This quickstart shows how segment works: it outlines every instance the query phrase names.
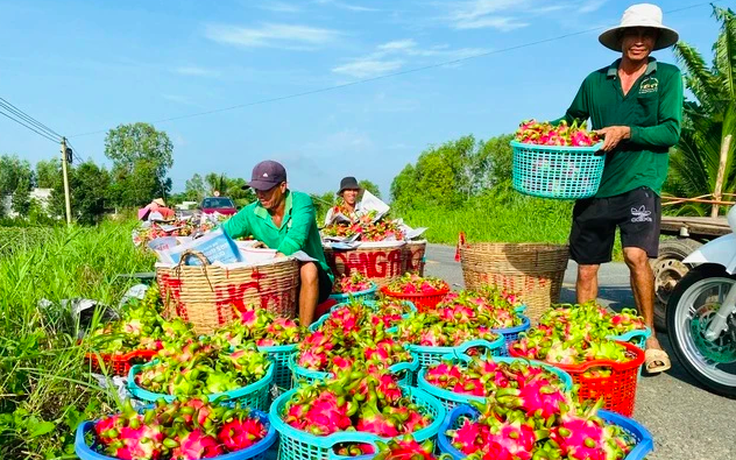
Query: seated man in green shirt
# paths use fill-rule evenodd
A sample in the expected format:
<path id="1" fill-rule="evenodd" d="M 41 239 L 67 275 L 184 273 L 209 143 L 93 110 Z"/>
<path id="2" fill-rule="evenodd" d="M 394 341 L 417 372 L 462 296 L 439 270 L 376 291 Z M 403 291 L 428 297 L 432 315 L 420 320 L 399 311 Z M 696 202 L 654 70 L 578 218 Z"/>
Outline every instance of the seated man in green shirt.
<path id="1" fill-rule="evenodd" d="M 279 255 L 289 256 L 300 250 L 318 261 L 302 263 L 300 269 L 299 318 L 302 325 L 307 326 L 313 322 L 316 306 L 327 299 L 331 292 L 334 278 L 332 273 L 326 262 L 316 221 L 314 206 L 309 194 L 288 190 L 286 172 L 283 166 L 277 162 L 268 160 L 259 163 L 254 167 L 251 181 L 244 188 L 253 188 L 258 200 L 244 208 L 222 225 L 223 231 L 232 238 L 250 235 L 270 248 L 278 250 Z"/>
<path id="2" fill-rule="evenodd" d="M 591 119 L 593 128 L 604 137 L 602 150 L 607 154 L 600 187 L 595 197 L 578 201 L 574 207 L 570 243 L 571 258 L 579 263 L 576 287 L 578 303 L 596 300 L 598 292 L 598 271 L 601 263 L 610 262 L 616 229 L 620 229 L 625 261 L 629 268 L 632 290 L 637 307 L 653 334 L 647 341 L 646 370 L 650 373 L 660 373 L 670 368 L 670 359 L 662 349 L 654 333 L 654 278 L 648 259 L 657 257 L 661 214 L 659 194 L 668 170 L 668 150 L 679 141 L 683 102 L 682 76 L 678 68 L 673 65 L 658 62 L 649 55 L 653 51 L 669 47 L 678 41 L 678 33 L 662 25 L 662 12 L 659 7 L 649 4 L 632 5 L 625 11 L 620 25 L 603 32 L 598 40 L 608 48 L 623 54 L 611 65 L 593 72 L 585 79 L 564 118 L 568 121 Z"/>

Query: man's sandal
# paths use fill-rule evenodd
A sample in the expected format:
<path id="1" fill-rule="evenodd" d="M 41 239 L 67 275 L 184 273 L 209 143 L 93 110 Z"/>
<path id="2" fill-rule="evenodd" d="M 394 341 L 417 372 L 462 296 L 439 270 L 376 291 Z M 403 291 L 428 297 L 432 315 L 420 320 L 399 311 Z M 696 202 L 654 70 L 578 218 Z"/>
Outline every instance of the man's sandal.
<path id="1" fill-rule="evenodd" d="M 660 349 L 650 348 L 645 351 L 645 370 L 650 374 L 654 374 L 661 373 L 670 369 L 671 367 L 671 362 L 667 353 Z"/>

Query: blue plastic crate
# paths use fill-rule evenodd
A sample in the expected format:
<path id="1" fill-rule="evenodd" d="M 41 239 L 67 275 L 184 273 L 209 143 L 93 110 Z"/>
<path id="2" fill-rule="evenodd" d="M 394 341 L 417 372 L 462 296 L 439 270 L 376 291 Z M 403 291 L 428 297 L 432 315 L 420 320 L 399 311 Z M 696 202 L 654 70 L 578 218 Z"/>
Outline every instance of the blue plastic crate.
<path id="1" fill-rule="evenodd" d="M 212 458 L 216 460 L 262 460 L 266 458 L 266 453 L 273 445 L 277 439 L 277 434 L 274 426 L 270 423 L 267 413 L 257 410 L 252 410 L 251 414 L 259 419 L 267 428 L 267 434 L 262 440 L 248 448 Z M 93 430 L 95 421 L 85 421 L 78 425 L 76 432 L 74 445 L 76 454 L 80 460 L 117 460 L 116 458 L 107 456 L 95 451 L 95 446 L 87 445 L 86 434 Z"/>
<path id="2" fill-rule="evenodd" d="M 486 398 L 477 396 L 456 393 L 449 390 L 437 387 L 427 382 L 425 376 L 427 369 L 425 368 L 420 370 L 417 378 L 417 387 L 430 394 L 438 399 L 448 411 L 460 405 L 466 404 L 470 404 L 471 401 L 484 402 Z M 516 361 L 523 361 L 531 365 L 542 367 L 546 370 L 557 375 L 560 379 L 566 391 L 571 391 L 573 387 L 573 382 L 571 376 L 566 372 L 551 365 L 519 358 L 513 358 L 497 356 L 493 356 L 486 359 L 494 361 L 509 363 Z M 442 360 L 450 360 L 456 363 L 461 362 L 466 363 L 470 362 L 472 358 L 466 355 L 446 355 Z"/>
<path id="3" fill-rule="evenodd" d="M 647 454 L 653 450 L 653 439 L 648 430 L 634 420 L 615 413 L 599 409 L 598 414 L 602 419 L 608 423 L 617 425 L 621 427 L 638 442 L 624 460 L 644 460 Z M 464 460 L 467 456 L 455 448 L 451 443 L 449 438 L 446 434 L 448 430 L 456 429 L 460 426 L 459 423 L 461 417 L 473 418 L 478 415 L 478 411 L 470 406 L 466 405 L 461 405 L 449 412 L 441 426 L 438 435 L 438 445 L 439 449 L 442 454 L 449 454 L 453 460 Z"/>
<path id="4" fill-rule="evenodd" d="M 270 419 L 280 436 L 279 460 L 323 460 L 337 457 L 332 450 L 334 446 L 341 443 L 363 443 L 374 444 L 375 440 L 388 441 L 388 438 L 382 438 L 372 433 L 356 432 L 339 432 L 324 436 L 316 436 L 299 430 L 285 423 L 282 418 L 286 404 L 297 390 L 291 390 L 275 400 L 271 407 L 269 414 Z M 416 388 L 403 386 L 402 390 L 405 396 L 409 396 L 413 402 L 428 412 L 433 418 L 433 422 L 427 427 L 413 433 L 413 437 L 419 442 L 434 438 L 437 434 L 446 416 L 446 411 L 436 398 Z"/>
<path id="5" fill-rule="evenodd" d="M 269 406 L 269 395 L 268 390 L 274 376 L 276 366 L 272 363 L 269 367 L 265 376 L 258 381 L 244 387 L 221 393 L 206 395 L 210 401 L 218 400 L 222 402 L 233 401 L 239 402 L 245 407 L 258 410 L 267 411 Z M 170 402 L 178 397 L 174 395 L 155 393 L 144 389 L 138 386 L 135 381 L 135 377 L 144 367 L 156 365 L 156 361 L 146 364 L 133 366 L 129 373 L 127 386 L 128 390 L 136 399 L 149 402 L 154 402 L 160 399 Z"/>
<path id="6" fill-rule="evenodd" d="M 503 336 L 505 343 L 503 349 L 499 356 L 510 356 L 508 351 L 510 344 L 517 340 L 520 333 L 527 331 L 531 327 L 531 323 L 530 319 L 521 313 L 517 313 L 518 317 L 522 318 L 522 324 L 518 326 L 507 328 L 492 329 L 492 331 Z"/>
<path id="7" fill-rule="evenodd" d="M 599 153 L 602 143 L 591 147 L 569 147 L 526 144 L 514 140 L 510 143 L 513 150 L 513 188 L 521 193 L 538 197 L 560 199 L 575 199 L 586 198 L 594 196 L 599 187 L 605 162 L 605 155 Z"/>

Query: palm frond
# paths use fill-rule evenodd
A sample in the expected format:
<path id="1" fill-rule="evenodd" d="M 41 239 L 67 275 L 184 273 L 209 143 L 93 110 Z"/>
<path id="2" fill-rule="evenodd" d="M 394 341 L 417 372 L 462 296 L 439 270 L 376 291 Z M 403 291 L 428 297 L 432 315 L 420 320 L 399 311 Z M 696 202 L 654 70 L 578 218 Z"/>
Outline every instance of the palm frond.
<path id="1" fill-rule="evenodd" d="M 736 83 L 735 79 L 736 67 L 736 15 L 729 9 L 718 8 L 714 6 L 714 15 L 718 20 L 722 22 L 720 33 L 713 47 L 715 57 L 714 64 L 720 76 L 721 83 L 724 87 L 727 98 L 724 102 L 733 101 L 736 97 Z"/>
<path id="2" fill-rule="evenodd" d="M 684 42 L 680 42 L 675 45 L 674 52 L 677 59 L 682 65 L 684 69 L 685 78 L 687 87 L 691 90 L 701 105 L 709 109 L 715 105 L 721 98 L 722 90 L 717 83 L 714 75 L 708 67 L 701 54 L 693 47 Z"/>

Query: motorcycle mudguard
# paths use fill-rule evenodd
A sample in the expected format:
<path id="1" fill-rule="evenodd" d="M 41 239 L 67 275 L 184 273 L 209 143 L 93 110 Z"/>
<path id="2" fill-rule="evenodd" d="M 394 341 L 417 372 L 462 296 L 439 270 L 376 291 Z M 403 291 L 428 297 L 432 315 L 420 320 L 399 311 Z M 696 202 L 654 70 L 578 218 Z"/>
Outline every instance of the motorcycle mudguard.
<path id="1" fill-rule="evenodd" d="M 727 235 L 717 238 L 705 244 L 685 258 L 683 262 L 687 264 L 701 264 L 708 263 L 721 265 L 725 268 L 727 273 L 732 274 L 736 271 L 736 234 L 731 233 Z"/>

